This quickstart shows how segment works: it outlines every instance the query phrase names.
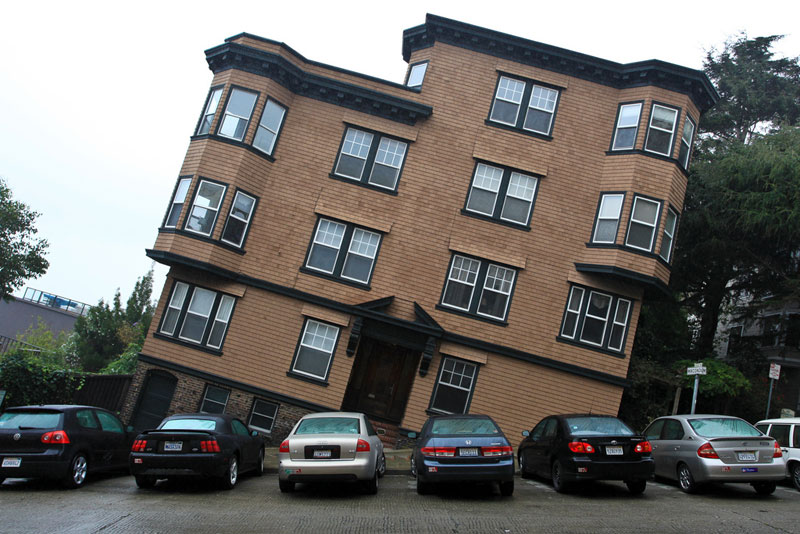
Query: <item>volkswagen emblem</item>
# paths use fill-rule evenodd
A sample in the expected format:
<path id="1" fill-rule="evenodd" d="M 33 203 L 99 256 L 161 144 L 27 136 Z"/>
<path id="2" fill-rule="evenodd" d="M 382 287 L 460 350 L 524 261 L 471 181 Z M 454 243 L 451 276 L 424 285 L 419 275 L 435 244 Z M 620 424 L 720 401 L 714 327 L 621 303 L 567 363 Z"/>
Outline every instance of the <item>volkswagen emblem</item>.
<path id="1" fill-rule="evenodd" d="M 470 440 L 466 440 L 465 443 L 467 445 L 471 445 L 472 443 L 472 441 Z"/>
<path id="2" fill-rule="evenodd" d="M 16 441 L 17 441 L 21 438 L 21 434 L 20 433 L 16 433 L 13 435 L 13 439 Z"/>

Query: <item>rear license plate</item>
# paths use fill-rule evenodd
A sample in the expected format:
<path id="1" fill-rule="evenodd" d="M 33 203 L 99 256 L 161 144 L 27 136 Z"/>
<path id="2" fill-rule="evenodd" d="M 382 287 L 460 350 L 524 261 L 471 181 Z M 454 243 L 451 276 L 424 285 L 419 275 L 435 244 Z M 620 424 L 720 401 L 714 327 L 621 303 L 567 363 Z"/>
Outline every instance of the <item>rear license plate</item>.
<path id="1" fill-rule="evenodd" d="M 738 459 L 740 461 L 756 461 L 756 456 L 755 452 L 739 452 L 741 453 L 737 453 Z"/>
<path id="2" fill-rule="evenodd" d="M 164 443 L 164 451 L 181 451 L 182 449 L 182 442 L 180 441 L 176 441 L 172 442 L 168 441 Z"/>
<path id="3" fill-rule="evenodd" d="M 5 468 L 13 468 L 20 467 L 21 465 L 21 458 L 4 458 L 2 462 L 2 467 Z"/>
<path id="4" fill-rule="evenodd" d="M 609 455 L 623 455 L 623 447 L 619 446 L 607 446 L 606 449 L 606 454 Z"/>
<path id="5" fill-rule="evenodd" d="M 742 468 L 742 472 L 745 473 L 754 473 L 758 472 L 758 468 L 756 467 L 750 467 L 746 468 Z"/>
<path id="6" fill-rule="evenodd" d="M 460 448 L 459 451 L 459 456 L 468 457 L 474 457 L 479 455 L 478 450 L 478 448 Z"/>
<path id="7" fill-rule="evenodd" d="M 329 450 L 315 450 L 313 453 L 313 457 L 316 458 L 330 458 L 331 456 L 331 451 Z"/>

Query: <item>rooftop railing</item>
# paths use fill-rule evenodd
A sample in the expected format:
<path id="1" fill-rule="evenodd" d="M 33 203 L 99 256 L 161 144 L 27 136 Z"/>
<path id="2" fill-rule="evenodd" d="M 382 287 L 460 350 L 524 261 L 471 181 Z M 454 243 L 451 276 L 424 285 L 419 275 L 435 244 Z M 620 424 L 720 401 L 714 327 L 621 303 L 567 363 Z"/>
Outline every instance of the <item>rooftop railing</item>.
<path id="1" fill-rule="evenodd" d="M 80 315 L 86 315 L 91 307 L 90 305 L 54 294 L 48 293 L 33 288 L 27 287 L 21 300 L 36 303 L 42 305 L 51 307 Z"/>

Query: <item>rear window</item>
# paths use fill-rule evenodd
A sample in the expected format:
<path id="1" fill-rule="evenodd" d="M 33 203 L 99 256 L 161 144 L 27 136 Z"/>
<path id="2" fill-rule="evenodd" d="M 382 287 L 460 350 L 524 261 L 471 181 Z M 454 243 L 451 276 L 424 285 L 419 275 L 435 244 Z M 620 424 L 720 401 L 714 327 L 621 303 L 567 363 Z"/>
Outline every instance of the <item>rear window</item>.
<path id="1" fill-rule="evenodd" d="M 44 429 L 55 428 L 61 426 L 62 413 L 58 412 L 34 412 L 27 411 L 23 412 L 6 412 L 0 415 L 0 429 L 22 430 L 31 429 Z"/>
<path id="2" fill-rule="evenodd" d="M 692 419 L 688 421 L 690 425 L 698 435 L 709 438 L 728 437 L 752 437 L 761 436 L 762 433 L 744 420 L 732 418 L 706 418 L 702 419 Z"/>
<path id="3" fill-rule="evenodd" d="M 566 418 L 566 422 L 571 435 L 576 436 L 603 436 L 607 435 L 622 436 L 631 436 L 635 433 L 624 423 L 620 420 L 612 417 L 595 417 L 587 416 L 585 417 L 574 417 Z"/>
<path id="4" fill-rule="evenodd" d="M 437 419 L 433 421 L 431 433 L 435 435 L 462 434 L 499 434 L 500 430 L 492 421 L 488 419 L 468 418 L 460 419 Z"/>
<path id="5" fill-rule="evenodd" d="M 191 430 L 212 431 L 216 430 L 217 421 L 206 419 L 174 419 L 163 422 L 159 429 L 164 430 Z"/>
<path id="6" fill-rule="evenodd" d="M 311 418 L 302 420 L 295 432 L 296 435 L 321 434 L 359 434 L 359 422 L 358 418 L 337 417 L 324 417 L 320 418 Z"/>

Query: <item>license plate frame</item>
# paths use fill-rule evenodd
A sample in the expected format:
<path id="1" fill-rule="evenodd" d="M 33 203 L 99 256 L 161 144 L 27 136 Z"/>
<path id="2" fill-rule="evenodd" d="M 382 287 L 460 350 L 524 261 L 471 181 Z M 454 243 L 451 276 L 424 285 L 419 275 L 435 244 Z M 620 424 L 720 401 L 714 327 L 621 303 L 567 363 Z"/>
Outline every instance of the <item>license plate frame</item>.
<path id="1" fill-rule="evenodd" d="M 21 467 L 21 458 L 17 457 L 5 457 L 2 462 L 2 468 L 16 468 Z"/>
<path id="2" fill-rule="evenodd" d="M 757 455 L 755 451 L 745 451 L 743 452 L 737 452 L 738 461 L 743 462 L 757 462 Z"/>
<path id="3" fill-rule="evenodd" d="M 332 451 L 328 449 L 318 449 L 313 451 L 313 458 L 318 459 L 328 459 L 332 457 Z"/>
<path id="4" fill-rule="evenodd" d="M 183 443 L 182 441 L 165 441 L 163 450 L 166 452 L 181 452 Z"/>
<path id="5" fill-rule="evenodd" d="M 606 455 L 609 456 L 620 456 L 624 455 L 624 450 L 622 446 L 607 446 L 605 447 Z"/>
<path id="6" fill-rule="evenodd" d="M 459 457 L 476 457 L 480 456 L 479 449 L 476 447 L 463 447 L 459 449 Z"/>

